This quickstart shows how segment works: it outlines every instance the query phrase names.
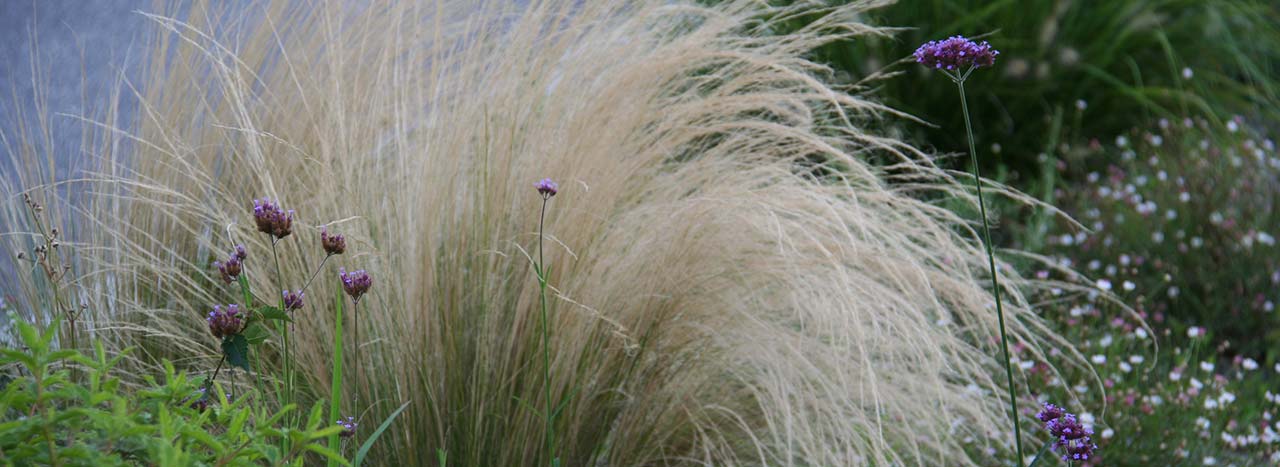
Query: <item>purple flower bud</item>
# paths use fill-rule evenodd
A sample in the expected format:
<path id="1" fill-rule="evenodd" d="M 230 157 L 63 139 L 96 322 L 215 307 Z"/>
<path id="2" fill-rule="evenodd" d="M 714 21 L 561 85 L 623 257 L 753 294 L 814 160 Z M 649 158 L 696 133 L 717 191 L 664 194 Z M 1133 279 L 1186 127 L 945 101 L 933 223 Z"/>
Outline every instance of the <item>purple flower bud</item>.
<path id="1" fill-rule="evenodd" d="M 1043 403 L 1043 409 L 1037 414 L 1037 418 L 1043 422 L 1047 422 L 1061 417 L 1064 413 L 1062 408 L 1050 403 Z"/>
<path id="2" fill-rule="evenodd" d="M 323 228 L 321 234 L 321 245 L 327 255 L 342 255 L 345 251 L 346 245 L 344 236 L 336 234 L 331 236 L 327 233 L 327 228 Z"/>
<path id="3" fill-rule="evenodd" d="M 553 181 L 549 178 L 544 178 L 544 179 L 536 183 L 535 186 L 538 192 L 542 195 L 545 200 L 556 195 L 558 191 L 558 184 Z"/>
<path id="4" fill-rule="evenodd" d="M 302 308 L 304 304 L 304 293 L 300 290 L 296 292 L 292 292 L 288 290 L 284 290 L 282 294 L 283 295 L 284 309 L 287 311 L 294 311 Z"/>
<path id="5" fill-rule="evenodd" d="M 927 42 L 919 47 L 914 53 L 914 57 L 917 62 L 934 69 L 957 70 L 968 67 L 977 68 L 981 67 L 992 66 L 999 52 L 991 47 L 989 43 L 985 41 L 977 43 L 962 36 L 953 36 L 944 40 Z"/>
<path id="6" fill-rule="evenodd" d="M 363 270 L 359 270 L 347 273 L 344 268 L 340 268 L 339 274 L 343 287 L 347 294 L 351 296 L 354 301 L 358 302 L 362 296 L 368 291 L 372 284 L 372 278 Z"/>
<path id="7" fill-rule="evenodd" d="M 218 338 L 223 338 L 237 334 L 244 328 L 245 320 L 237 304 L 229 304 L 225 309 L 219 305 L 215 305 L 214 310 L 209 313 L 206 320 L 210 330 L 213 335 Z"/>
<path id="8" fill-rule="evenodd" d="M 254 200 L 254 216 L 255 222 L 259 231 L 265 233 L 270 234 L 278 240 L 286 237 L 291 234 L 292 224 L 294 213 L 293 209 L 286 211 L 276 204 L 274 204 L 268 199 L 262 199 L 260 200 Z"/>
<path id="9" fill-rule="evenodd" d="M 226 284 L 230 284 L 234 282 L 242 272 L 242 261 L 247 257 L 247 253 L 242 245 L 238 245 L 226 261 L 220 262 L 215 261 L 214 265 L 219 271 L 220 277 Z"/>
<path id="10" fill-rule="evenodd" d="M 358 424 L 353 417 L 348 416 L 344 419 L 340 419 L 335 422 L 340 426 L 343 427 L 343 431 L 339 433 L 339 436 L 343 438 L 349 438 L 355 436 Z"/>

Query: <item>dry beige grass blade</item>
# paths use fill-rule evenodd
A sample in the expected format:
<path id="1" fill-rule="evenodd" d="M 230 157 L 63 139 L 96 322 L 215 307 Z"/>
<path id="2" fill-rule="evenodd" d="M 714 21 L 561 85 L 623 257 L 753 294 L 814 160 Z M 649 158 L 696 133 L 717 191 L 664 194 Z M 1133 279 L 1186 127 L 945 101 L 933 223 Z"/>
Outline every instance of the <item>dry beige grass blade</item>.
<path id="1" fill-rule="evenodd" d="M 213 304 L 236 300 L 237 291 L 221 286 L 208 264 L 240 241 L 250 246 L 247 274 L 262 298 L 276 299 L 268 240 L 252 230 L 250 200 L 268 195 L 299 211 L 298 231 L 279 245 L 288 288 L 297 288 L 319 261 L 318 226 L 349 235 L 349 253 L 326 266 L 297 321 L 296 353 L 310 396 L 326 396 L 336 267 L 367 268 L 375 278 L 374 292 L 360 306 L 362 365 L 368 381 L 346 381 L 372 407 L 344 407 L 372 426 L 404 400 L 412 405 L 374 450 L 380 464 L 425 465 L 445 448 L 453 466 L 547 465 L 540 415 L 519 403 L 542 398 L 536 280 L 525 252 L 535 243 L 539 199 L 531 184 L 546 175 L 562 183 L 548 213 L 554 398 L 567 400 L 557 428 L 564 465 L 990 465 L 990 459 L 969 457 L 986 446 L 1008 447 L 1011 427 L 997 380 L 996 322 L 981 249 L 966 221 L 915 196 L 921 192 L 966 193 L 965 186 L 902 143 L 859 129 L 891 110 L 824 85 L 825 69 L 803 58 L 807 50 L 835 38 L 881 33 L 856 21 L 870 1 L 832 9 L 812 27 L 787 36 L 771 35 L 771 23 L 801 12 L 742 0 L 705 8 L 680 2 L 592 2 L 548 0 L 521 7 L 505 2 L 393 2 L 356 7 L 342 2 L 270 2 L 233 17 L 199 3 L 181 21 L 156 14 L 150 76 L 134 86 L 143 103 L 137 121 L 128 123 L 128 156 L 106 154 L 79 221 L 83 223 L 92 300 L 111 313 L 95 325 L 113 346 L 142 345 L 129 364 L 144 371 L 163 357 L 191 359 L 192 371 L 211 365 L 217 348 L 201 318 Z M 1010 282 L 1011 334 L 1034 349 L 1056 340 L 1027 309 L 1015 276 Z M 891 169 L 877 168 L 864 158 L 877 152 L 897 161 Z"/>

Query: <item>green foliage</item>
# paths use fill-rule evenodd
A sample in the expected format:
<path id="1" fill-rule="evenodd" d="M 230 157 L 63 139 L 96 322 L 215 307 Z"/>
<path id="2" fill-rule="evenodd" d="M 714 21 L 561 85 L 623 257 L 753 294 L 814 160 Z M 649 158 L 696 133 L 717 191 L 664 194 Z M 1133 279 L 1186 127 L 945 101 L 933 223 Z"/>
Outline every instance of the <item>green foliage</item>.
<path id="1" fill-rule="evenodd" d="M 1103 465 L 1198 465 L 1215 461 L 1220 465 L 1253 465 L 1280 460 L 1280 426 L 1276 420 L 1279 398 L 1271 393 L 1279 376 L 1275 303 L 1280 303 L 1280 253 L 1275 236 L 1280 228 L 1280 162 L 1274 141 L 1253 133 L 1254 126 L 1240 119 L 1221 127 L 1207 119 L 1181 119 L 1128 130 L 1113 141 L 1063 145 L 1045 159 L 1040 183 L 1050 201 L 1092 229 L 1083 232 L 1064 222 L 1044 222 L 1027 212 L 1006 214 L 1006 230 L 1019 233 L 1014 247 L 1038 249 L 1058 263 L 1086 273 L 1097 289 L 1109 290 L 1136 312 L 1132 316 L 1098 290 L 1073 292 L 1067 284 L 1044 292 L 1042 312 L 1057 324 L 1056 328 L 1092 361 L 1093 368 L 1064 367 L 1052 354 L 1046 363 L 1023 354 L 1032 390 L 1055 402 L 1070 401 L 1072 392 L 1097 421 L 1098 440 Z M 1038 274 L 1047 280 L 1066 279 L 1065 272 L 1044 270 Z M 1060 188 L 1060 179 L 1079 180 Z"/>
<path id="2" fill-rule="evenodd" d="M 970 98 L 974 103 L 975 136 L 981 148 L 1001 147 L 1004 154 L 984 159 L 983 164 L 1002 164 L 1017 172 L 1033 168 L 1056 111 L 1067 111 L 1075 135 L 1114 135 L 1139 121 L 1197 111 L 1218 122 L 1236 113 L 1274 120 L 1280 116 L 1280 83 L 1280 3 L 1265 0 L 1045 1 L 1005 0 L 908 0 L 868 13 L 873 24 L 905 28 L 889 38 L 836 42 L 817 51 L 818 58 L 836 68 L 837 78 L 868 75 L 886 69 L 905 73 L 876 83 L 876 94 L 892 106 L 935 123 L 937 127 L 914 126 L 918 140 L 948 152 L 964 148 L 963 122 L 957 99 L 940 76 L 906 60 L 920 43 L 959 34 L 988 40 L 1002 53 L 992 69 L 973 74 Z M 797 18 L 792 22 L 798 27 L 814 18 Z M 1077 102 L 1087 107 L 1076 113 Z"/>
<path id="3" fill-rule="evenodd" d="M 0 462 L 11 465 L 302 465 L 307 455 L 326 457 L 341 465 L 349 465 L 339 454 L 323 445 L 322 441 L 342 428 L 325 422 L 323 404 L 315 405 L 302 428 L 281 427 L 279 422 L 296 407 L 288 406 L 273 414 L 249 403 L 251 397 L 232 398 L 216 386 L 201 387 L 167 363 L 161 381 L 148 377 L 149 387 L 136 390 L 125 388 L 111 373 L 124 354 L 109 357 L 101 344 L 96 345 L 93 359 L 71 350 L 58 350 L 53 338 L 60 323 L 56 321 L 44 331 L 24 322 L 15 322 L 24 349 L 0 349 L 0 366 L 17 373 L 0 394 Z M 278 447 L 287 439 L 291 448 L 285 452 Z M 71 367 L 82 369 L 73 377 Z"/>
<path id="4" fill-rule="evenodd" d="M 1204 326 L 1231 345 L 1229 352 L 1266 360 L 1280 359 L 1280 350 L 1269 344 L 1280 340 L 1280 312 L 1280 247 L 1275 236 L 1280 235 L 1280 163 L 1273 140 L 1250 134 L 1249 123 L 1231 120 L 1229 130 L 1202 120 L 1163 121 L 1149 129 L 1131 129 L 1114 142 L 1082 144 L 1045 163 L 1059 167 L 1059 176 L 1085 182 L 1077 188 L 1055 190 L 1054 203 L 1092 229 L 1092 233 L 1078 232 L 1063 223 L 1048 237 L 1045 252 L 1065 259 L 1098 281 L 1109 285 L 1128 303 L 1154 320 L 1167 320 L 1181 327 Z M 1032 226 L 1014 226 L 1009 229 L 1040 237 L 1051 232 L 1036 232 Z M 1106 164 L 1092 164 L 1088 161 L 1113 161 Z"/>

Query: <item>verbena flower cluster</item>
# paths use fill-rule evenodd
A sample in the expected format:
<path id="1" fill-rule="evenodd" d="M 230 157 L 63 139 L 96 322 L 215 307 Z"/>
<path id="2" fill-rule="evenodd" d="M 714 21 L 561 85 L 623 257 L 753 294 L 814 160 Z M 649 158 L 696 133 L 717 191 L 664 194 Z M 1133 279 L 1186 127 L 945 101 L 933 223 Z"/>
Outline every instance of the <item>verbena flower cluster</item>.
<path id="1" fill-rule="evenodd" d="M 927 42 L 919 47 L 914 53 L 914 57 L 917 62 L 931 68 L 949 70 L 953 71 L 972 66 L 976 68 L 994 65 L 995 58 L 1000 54 L 986 40 L 978 43 L 961 36 L 953 36 L 944 40 Z"/>
<path id="2" fill-rule="evenodd" d="M 537 191 L 543 196 L 544 200 L 554 196 L 558 193 L 558 184 L 549 178 L 545 178 L 537 183 L 535 185 Z"/>
<path id="3" fill-rule="evenodd" d="M 218 338 L 223 338 L 237 334 L 243 329 L 245 322 L 245 317 L 242 313 L 239 306 L 235 304 L 229 304 L 225 308 L 220 305 L 215 305 L 214 310 L 209 313 L 206 319 L 210 330 L 213 335 Z"/>
<path id="4" fill-rule="evenodd" d="M 1092 441 L 1093 430 L 1081 424 L 1075 415 L 1066 412 L 1062 408 L 1046 402 L 1036 417 L 1045 423 L 1045 428 L 1054 438 L 1054 449 L 1062 451 L 1062 460 L 1070 462 L 1080 462 L 1087 461 L 1092 458 L 1097 447 Z"/>
<path id="5" fill-rule="evenodd" d="M 327 255 L 340 255 L 344 253 L 346 248 L 346 244 L 344 236 L 336 234 L 331 236 L 328 232 L 326 227 L 321 232 L 321 245 Z"/>
<path id="6" fill-rule="evenodd" d="M 230 284 L 234 282 L 242 272 L 242 263 L 247 257 L 247 251 L 243 245 L 237 245 L 229 258 L 225 261 L 213 263 L 219 272 L 221 278 L 225 283 Z"/>
<path id="7" fill-rule="evenodd" d="M 358 424 L 355 420 L 355 418 L 350 416 L 343 419 L 337 420 L 336 424 L 342 427 L 343 431 L 340 432 L 339 436 L 343 438 L 349 438 L 355 435 Z"/>
<path id="8" fill-rule="evenodd" d="M 283 297 L 284 309 L 287 311 L 297 310 L 303 308 L 304 304 L 304 297 L 305 295 L 301 290 L 295 291 L 284 290 L 282 293 Z"/>
<path id="9" fill-rule="evenodd" d="M 372 282 L 372 278 L 363 270 L 359 270 L 348 273 L 344 268 L 340 268 L 339 272 L 339 276 L 345 291 L 353 300 L 358 302 L 363 295 L 371 288 Z"/>
<path id="10" fill-rule="evenodd" d="M 254 201 L 254 216 L 255 222 L 259 231 L 265 233 L 272 235 L 276 240 L 284 238 L 290 235 L 292 231 L 292 223 L 294 214 L 293 210 L 284 210 L 277 204 L 275 204 L 270 200 L 266 198 Z"/>

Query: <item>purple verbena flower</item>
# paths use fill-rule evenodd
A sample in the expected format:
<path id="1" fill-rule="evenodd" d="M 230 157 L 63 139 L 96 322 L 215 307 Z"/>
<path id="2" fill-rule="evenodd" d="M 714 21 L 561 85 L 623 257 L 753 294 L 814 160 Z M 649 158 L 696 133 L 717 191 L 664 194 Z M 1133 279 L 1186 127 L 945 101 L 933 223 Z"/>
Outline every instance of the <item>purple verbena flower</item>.
<path id="1" fill-rule="evenodd" d="M 230 284 L 234 282 L 242 272 L 242 261 L 247 258 L 247 253 L 243 245 L 237 245 L 235 249 L 226 261 L 215 261 L 214 265 L 219 271 L 220 277 L 226 284 Z"/>
<path id="2" fill-rule="evenodd" d="M 301 290 L 294 292 L 287 290 L 282 291 L 284 307 L 285 311 L 294 311 L 302 308 L 304 304 L 304 294 Z"/>
<path id="3" fill-rule="evenodd" d="M 1045 428 L 1054 438 L 1053 448 L 1057 450 L 1061 449 L 1063 460 L 1070 462 L 1084 461 L 1093 458 L 1097 445 L 1092 442 L 1093 431 L 1079 422 L 1074 414 L 1067 413 L 1060 407 L 1045 403 L 1043 410 L 1036 417 L 1045 422 Z"/>
<path id="4" fill-rule="evenodd" d="M 544 178 L 544 179 L 536 183 L 535 186 L 538 192 L 542 195 L 545 200 L 556 195 L 558 191 L 558 184 L 549 178 Z"/>
<path id="5" fill-rule="evenodd" d="M 989 43 L 985 41 L 977 43 L 962 36 L 953 36 L 944 40 L 927 42 L 919 47 L 913 54 L 916 61 L 930 68 L 956 71 L 968 67 L 978 68 L 993 65 L 999 52 L 991 47 Z"/>
<path id="6" fill-rule="evenodd" d="M 272 235 L 276 240 L 284 238 L 291 234 L 292 224 L 294 214 L 293 210 L 284 210 L 278 204 L 274 204 L 268 199 L 264 199 L 258 200 L 254 200 L 254 216 L 255 222 L 259 231 L 265 233 Z"/>
<path id="7" fill-rule="evenodd" d="M 1061 417 L 1064 413 L 1062 408 L 1050 403 L 1043 403 L 1043 409 L 1037 414 L 1037 418 L 1043 422 L 1047 422 Z"/>
<path id="8" fill-rule="evenodd" d="M 206 319 L 211 332 L 215 337 L 220 338 L 236 335 L 243 329 L 245 322 L 244 317 L 238 305 L 234 304 L 230 304 L 224 308 L 219 305 L 215 305 L 214 310 L 209 313 Z"/>
<path id="9" fill-rule="evenodd" d="M 358 424 L 353 417 L 348 416 L 344 419 L 340 419 L 335 422 L 340 426 L 343 427 L 343 431 L 339 433 L 339 436 L 343 438 L 349 438 L 355 436 Z"/>
<path id="10" fill-rule="evenodd" d="M 207 393 L 207 388 L 202 387 L 198 389 L 198 394 L 194 401 L 190 402 L 190 407 L 200 412 L 206 411 L 210 405 L 211 401 Z"/>
<path id="11" fill-rule="evenodd" d="M 358 302 L 362 296 L 368 291 L 372 284 L 372 278 L 363 270 L 359 270 L 349 273 L 345 271 L 345 268 L 340 268 L 339 274 L 343 287 L 347 294 L 351 296 L 354 301 Z"/>
<path id="12" fill-rule="evenodd" d="M 327 228 L 323 228 L 321 234 L 321 245 L 327 255 L 342 255 L 345 251 L 346 245 L 344 236 L 336 234 L 334 235 L 328 235 Z"/>

